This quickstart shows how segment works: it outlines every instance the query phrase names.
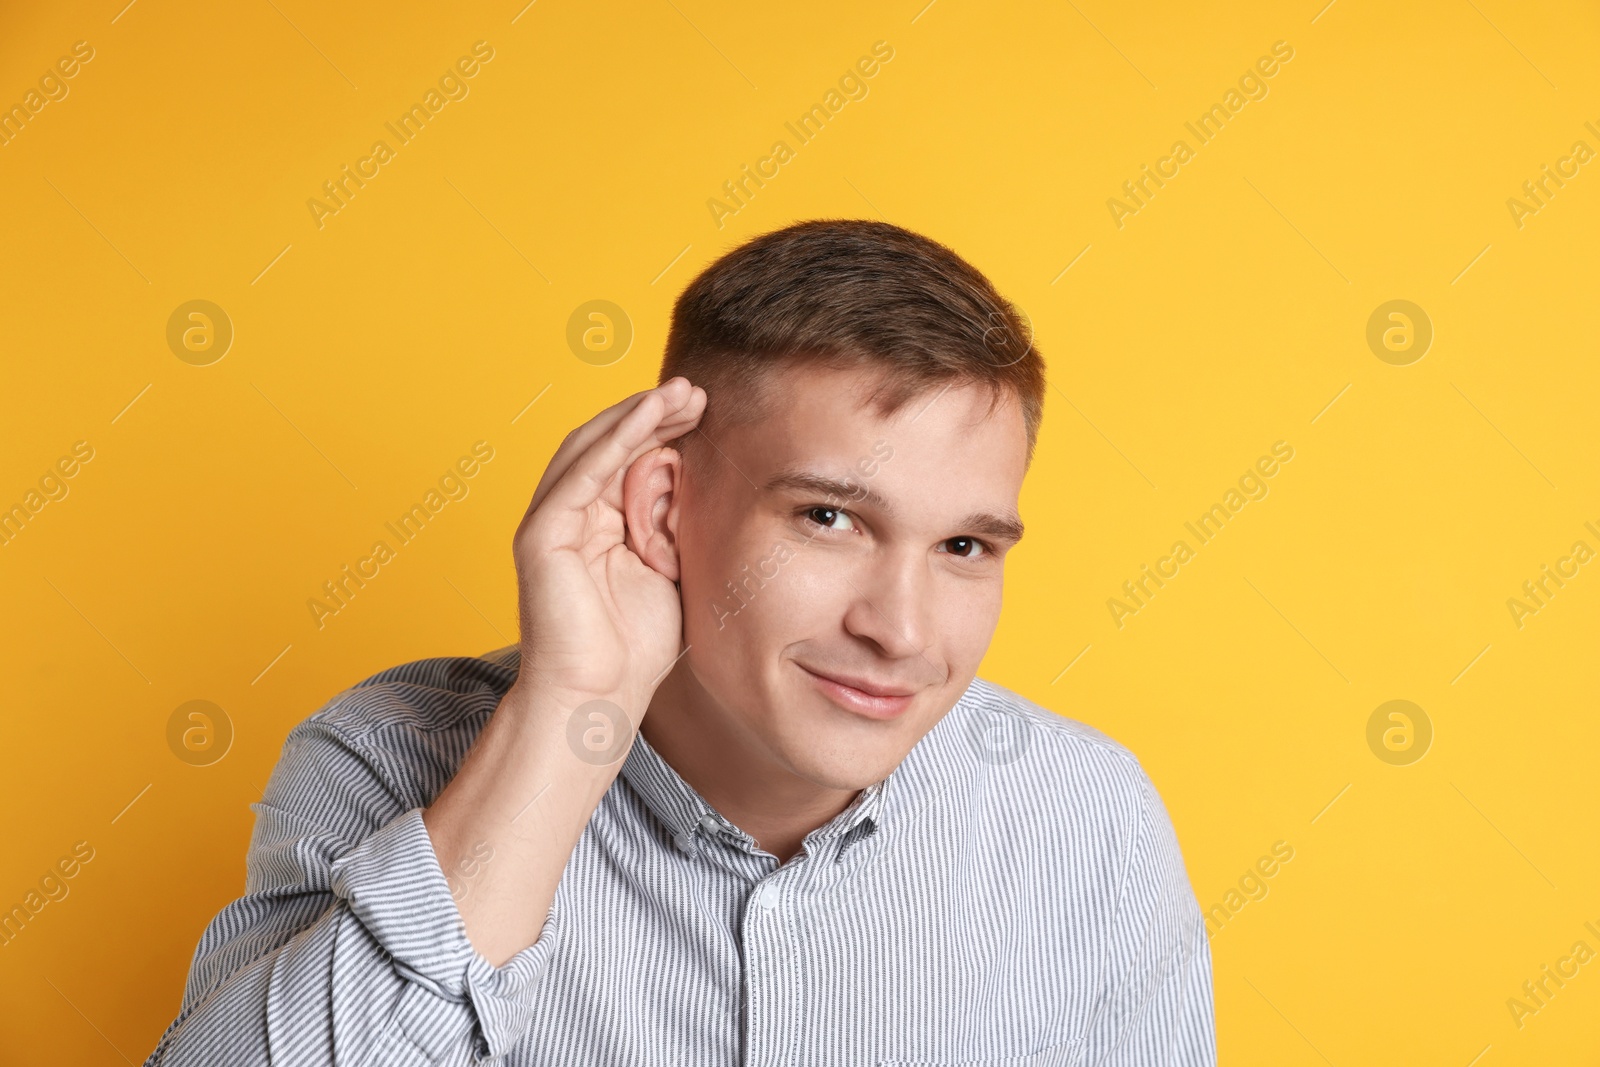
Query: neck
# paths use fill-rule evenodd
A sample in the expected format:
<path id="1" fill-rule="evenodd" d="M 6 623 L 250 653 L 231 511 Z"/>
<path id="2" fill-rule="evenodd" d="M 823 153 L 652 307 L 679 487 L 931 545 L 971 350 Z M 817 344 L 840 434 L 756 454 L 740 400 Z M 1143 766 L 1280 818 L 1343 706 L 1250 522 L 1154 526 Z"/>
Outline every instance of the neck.
<path id="1" fill-rule="evenodd" d="M 862 791 L 831 789 L 806 780 L 784 766 L 734 713 L 716 704 L 681 662 L 656 691 L 639 729 L 647 741 L 667 763 L 719 813 L 754 839 L 783 864 L 797 854 L 806 835 L 841 813 Z"/>

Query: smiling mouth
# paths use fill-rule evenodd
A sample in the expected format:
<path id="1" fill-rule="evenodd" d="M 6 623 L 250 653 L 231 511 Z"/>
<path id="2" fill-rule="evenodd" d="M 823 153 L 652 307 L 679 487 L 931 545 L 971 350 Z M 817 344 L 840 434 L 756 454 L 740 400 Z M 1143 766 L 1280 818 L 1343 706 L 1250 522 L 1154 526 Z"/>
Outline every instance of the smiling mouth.
<path id="1" fill-rule="evenodd" d="M 915 690 L 854 678 L 846 680 L 814 672 L 802 666 L 800 668 L 816 688 L 833 703 L 848 711 L 869 718 L 882 720 L 896 718 L 909 707 L 915 696 Z"/>

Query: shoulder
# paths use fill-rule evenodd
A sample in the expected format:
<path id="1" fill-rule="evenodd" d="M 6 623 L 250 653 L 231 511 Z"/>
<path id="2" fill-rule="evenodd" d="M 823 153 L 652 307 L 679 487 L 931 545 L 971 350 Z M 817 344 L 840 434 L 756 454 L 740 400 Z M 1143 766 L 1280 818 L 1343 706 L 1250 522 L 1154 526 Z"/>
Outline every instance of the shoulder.
<path id="1" fill-rule="evenodd" d="M 518 673 L 515 645 L 474 657 L 457 656 L 420 659 L 393 666 L 365 678 L 337 694 L 303 722 L 331 728 L 352 741 L 365 741 L 389 731 L 436 732 L 453 728 L 476 713 L 493 709 Z"/>
<path id="2" fill-rule="evenodd" d="M 477 656 L 450 656 L 421 659 L 386 668 L 341 691 L 291 729 L 285 741 L 285 758 L 306 750 L 336 751 L 340 760 L 358 759 L 386 782 L 390 790 L 408 804 L 429 801 L 454 774 L 469 748 L 516 677 L 519 665 L 518 646 L 512 645 Z"/>
<path id="3" fill-rule="evenodd" d="M 1091 725 L 1054 712 L 996 683 L 976 678 L 948 717 L 954 720 L 944 748 L 968 766 L 952 768 L 958 776 L 966 772 L 982 805 L 1018 827 L 1003 833 L 1036 846 L 1020 850 L 1022 866 L 1049 872 L 1058 880 L 1087 882 L 1087 891 L 1107 900 L 1122 898 L 1129 876 L 1148 886 L 1159 885 L 1163 894 L 1180 896 L 1187 891 L 1186 870 L 1170 816 L 1159 790 L 1136 755 L 1125 745 Z"/>
<path id="4" fill-rule="evenodd" d="M 1049 811 L 1075 821 L 1096 817 L 1128 828 L 1162 806 L 1161 798 L 1141 761 L 1127 746 L 1092 725 L 1055 712 L 995 682 L 976 677 L 949 715 L 952 739 L 975 764 L 974 770 L 989 769 L 988 785 L 1037 811 Z"/>
<path id="5" fill-rule="evenodd" d="M 951 713 L 953 717 L 960 713 L 960 724 L 979 750 L 978 737 L 987 734 L 993 762 L 1004 764 L 1019 763 L 1025 767 L 1064 761 L 1104 768 L 1104 773 L 1119 780 L 1144 778 L 1144 770 L 1137 757 L 1128 747 L 1092 725 L 1051 710 L 995 682 L 976 677 Z"/>

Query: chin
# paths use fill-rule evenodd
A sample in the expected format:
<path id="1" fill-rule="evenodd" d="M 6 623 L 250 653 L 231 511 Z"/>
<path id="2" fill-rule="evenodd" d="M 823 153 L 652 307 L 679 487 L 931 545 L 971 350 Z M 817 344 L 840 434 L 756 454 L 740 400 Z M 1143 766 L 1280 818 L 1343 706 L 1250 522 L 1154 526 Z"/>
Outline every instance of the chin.
<path id="1" fill-rule="evenodd" d="M 880 731 L 861 731 L 855 724 L 812 720 L 794 736 L 786 739 L 786 760 L 795 774 L 822 787 L 838 790 L 859 790 L 885 778 L 899 765 L 915 742 L 908 742 L 897 733 L 891 734 Z"/>
<path id="2" fill-rule="evenodd" d="M 815 763 L 794 767 L 795 771 L 807 780 L 825 788 L 842 791 L 854 791 L 864 789 L 887 776 L 897 764 L 897 760 L 881 764 L 866 765 L 859 761 L 839 763 Z"/>

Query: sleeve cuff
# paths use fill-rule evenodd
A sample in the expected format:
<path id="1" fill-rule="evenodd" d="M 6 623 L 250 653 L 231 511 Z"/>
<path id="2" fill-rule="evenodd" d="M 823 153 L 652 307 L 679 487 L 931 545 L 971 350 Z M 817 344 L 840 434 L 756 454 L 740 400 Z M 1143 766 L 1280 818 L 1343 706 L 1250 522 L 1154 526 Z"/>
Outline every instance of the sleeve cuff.
<path id="1" fill-rule="evenodd" d="M 535 942 L 496 968 L 472 946 L 418 808 L 413 808 L 390 821 L 332 864 L 332 889 L 391 957 L 398 971 L 445 1000 L 473 1005 L 489 1056 L 505 1055 L 525 1033 L 532 1016 L 532 991 L 547 967 L 560 928 L 552 907 Z"/>

